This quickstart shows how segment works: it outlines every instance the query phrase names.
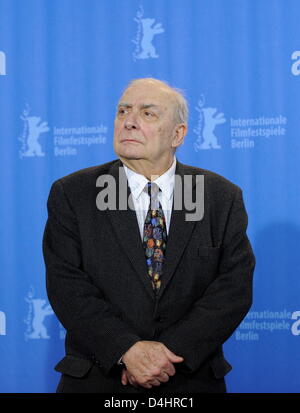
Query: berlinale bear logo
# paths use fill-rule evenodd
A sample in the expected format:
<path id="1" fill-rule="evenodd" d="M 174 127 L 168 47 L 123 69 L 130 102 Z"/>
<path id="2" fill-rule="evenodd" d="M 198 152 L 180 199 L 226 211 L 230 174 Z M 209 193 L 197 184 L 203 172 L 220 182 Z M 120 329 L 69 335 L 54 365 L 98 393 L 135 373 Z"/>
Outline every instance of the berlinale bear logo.
<path id="1" fill-rule="evenodd" d="M 199 117 L 197 127 L 193 130 L 196 135 L 198 135 L 198 138 L 194 144 L 195 151 L 209 149 L 220 149 L 221 147 L 218 142 L 214 131 L 217 125 L 227 122 L 222 112 L 218 113 L 216 108 L 208 107 L 204 107 L 205 103 L 205 99 L 202 93 L 197 107 L 195 108 L 199 113 Z"/>
<path id="2" fill-rule="evenodd" d="M 19 137 L 19 139 L 22 143 L 22 147 L 19 153 L 20 158 L 27 157 L 32 157 L 36 156 L 41 157 L 45 156 L 45 154 L 42 150 L 41 144 L 39 142 L 40 135 L 50 130 L 48 126 L 47 122 L 41 122 L 41 118 L 37 116 L 29 116 L 30 109 L 27 104 L 20 118 L 24 121 L 23 131 L 22 136 Z"/>
<path id="3" fill-rule="evenodd" d="M 137 12 L 137 16 L 134 20 L 138 23 L 138 28 L 136 37 L 133 43 L 136 44 L 135 53 L 134 51 L 133 56 L 134 60 L 139 59 L 157 58 L 159 57 L 154 46 L 152 42 L 155 35 L 165 32 L 163 27 L 161 23 L 156 23 L 154 26 L 155 20 L 154 18 L 142 18 L 144 12 L 142 8 Z"/>
<path id="4" fill-rule="evenodd" d="M 34 298 L 34 291 L 32 287 L 25 300 L 29 305 L 29 309 L 27 317 L 24 321 L 27 326 L 27 330 L 25 333 L 25 339 L 49 339 L 50 337 L 44 324 L 44 320 L 46 316 L 55 314 L 54 313 L 50 305 L 46 303 L 45 299 L 38 298 Z"/>

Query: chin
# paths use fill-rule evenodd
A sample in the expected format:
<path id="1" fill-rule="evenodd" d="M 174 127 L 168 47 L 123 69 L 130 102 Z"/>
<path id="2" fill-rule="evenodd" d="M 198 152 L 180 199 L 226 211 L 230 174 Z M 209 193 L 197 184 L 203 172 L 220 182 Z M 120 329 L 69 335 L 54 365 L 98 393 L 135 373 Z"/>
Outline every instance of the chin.
<path id="1" fill-rule="evenodd" d="M 143 157 L 142 151 L 135 150 L 137 149 L 128 147 L 126 148 L 122 147 L 124 148 L 117 148 L 120 150 L 116 151 L 117 155 L 118 155 L 127 159 L 139 159 Z"/>
<path id="2" fill-rule="evenodd" d="M 134 160 L 138 160 L 142 158 L 142 156 L 141 155 L 126 153 L 121 153 L 119 152 L 118 156 L 125 158 L 123 159 Z"/>

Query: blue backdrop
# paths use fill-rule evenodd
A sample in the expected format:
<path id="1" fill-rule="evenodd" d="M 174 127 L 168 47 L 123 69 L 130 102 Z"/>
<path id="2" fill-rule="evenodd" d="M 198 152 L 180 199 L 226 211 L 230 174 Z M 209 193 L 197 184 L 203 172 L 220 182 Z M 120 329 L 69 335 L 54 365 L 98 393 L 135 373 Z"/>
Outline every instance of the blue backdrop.
<path id="1" fill-rule="evenodd" d="M 122 90 L 129 80 L 139 77 L 156 77 L 184 90 L 190 107 L 189 133 L 177 156 L 180 161 L 215 171 L 242 187 L 249 216 L 248 232 L 257 260 L 254 282 L 254 303 L 246 318 L 225 345 L 225 355 L 234 368 L 227 376 L 228 391 L 233 392 L 300 392 L 300 357 L 299 250 L 300 220 L 299 207 L 300 113 L 299 109 L 300 73 L 300 0 L 12 0 L 0 0 L 0 159 L 1 171 L 0 234 L 1 238 L 0 337 L 0 392 L 54 392 L 59 378 L 53 367 L 64 354 L 64 331 L 49 305 L 45 288 L 45 274 L 41 243 L 47 215 L 46 203 L 51 183 L 56 179 L 76 170 L 110 161 L 116 157 L 112 148 L 113 124 L 116 104 Z"/>

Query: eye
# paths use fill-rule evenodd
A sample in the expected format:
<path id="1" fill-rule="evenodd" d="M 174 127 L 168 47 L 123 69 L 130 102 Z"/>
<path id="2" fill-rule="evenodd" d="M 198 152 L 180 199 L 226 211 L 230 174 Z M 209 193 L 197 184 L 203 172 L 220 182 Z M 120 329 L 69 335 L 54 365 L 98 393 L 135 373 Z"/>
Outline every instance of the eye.
<path id="1" fill-rule="evenodd" d="M 149 119 L 152 119 L 156 117 L 156 114 L 153 112 L 148 110 L 144 110 L 143 113 L 144 116 Z"/>
<path id="2" fill-rule="evenodd" d="M 124 108 L 119 108 L 117 114 L 119 115 L 117 116 L 122 116 L 126 114 L 126 113 L 129 111 Z"/>

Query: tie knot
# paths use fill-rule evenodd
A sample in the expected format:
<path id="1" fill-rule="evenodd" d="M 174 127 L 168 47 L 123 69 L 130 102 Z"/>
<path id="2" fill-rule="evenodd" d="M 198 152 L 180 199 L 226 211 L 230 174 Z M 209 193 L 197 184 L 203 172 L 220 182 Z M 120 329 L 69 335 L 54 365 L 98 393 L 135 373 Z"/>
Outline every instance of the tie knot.
<path id="1" fill-rule="evenodd" d="M 146 186 L 148 194 L 151 199 L 156 198 L 160 190 L 160 189 L 156 183 L 155 182 L 151 182 L 149 181 Z"/>
<path id="2" fill-rule="evenodd" d="M 147 191 L 150 198 L 150 208 L 151 210 L 155 210 L 159 208 L 159 205 L 158 194 L 160 190 L 159 186 L 156 183 L 152 182 L 148 182 L 146 186 Z"/>

